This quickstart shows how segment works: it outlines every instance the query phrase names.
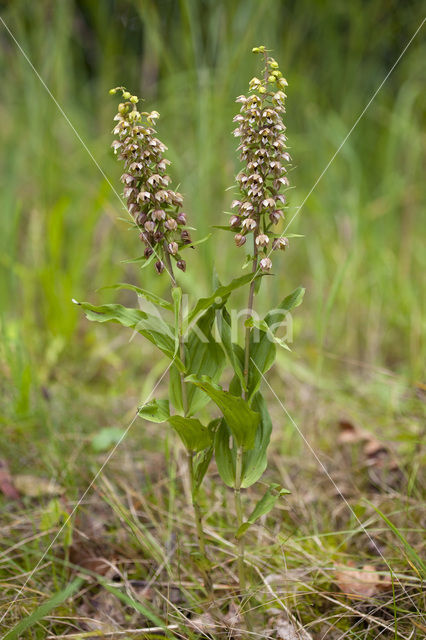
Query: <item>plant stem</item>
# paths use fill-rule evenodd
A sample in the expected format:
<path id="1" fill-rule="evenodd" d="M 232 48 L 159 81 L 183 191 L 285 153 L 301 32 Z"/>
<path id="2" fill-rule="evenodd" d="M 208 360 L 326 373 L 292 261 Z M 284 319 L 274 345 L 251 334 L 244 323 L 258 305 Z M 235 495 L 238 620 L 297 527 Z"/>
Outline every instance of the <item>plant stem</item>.
<path id="1" fill-rule="evenodd" d="M 241 498 L 242 469 L 243 457 L 243 450 L 240 446 L 237 451 L 235 481 L 234 491 L 235 505 L 238 528 L 243 524 L 243 514 Z M 245 554 L 244 537 L 238 539 L 238 568 L 240 588 L 241 595 L 247 592 L 247 586 L 246 575 L 244 558 Z M 251 316 L 253 309 L 256 282 L 254 277 L 258 268 L 258 253 L 254 235 L 253 236 L 253 261 L 252 270 L 253 278 L 250 284 L 247 308 L 247 318 Z M 247 388 L 248 386 L 250 359 L 250 327 L 246 327 L 245 336 L 244 375 Z M 253 628 L 251 617 L 248 611 L 243 608 L 246 624 L 249 631 Z M 245 391 L 244 396 L 247 400 L 247 392 Z"/>
<path id="2" fill-rule="evenodd" d="M 250 284 L 248 301 L 247 308 L 247 315 L 248 319 L 251 316 L 253 309 L 256 281 L 254 277 L 257 271 L 258 267 L 258 251 L 254 236 L 253 237 L 253 249 L 254 253 L 252 269 L 253 278 Z M 250 358 L 250 334 L 251 330 L 250 327 L 246 327 L 245 334 L 245 348 L 244 371 L 244 375 L 247 387 L 248 382 Z"/>
<path id="3" fill-rule="evenodd" d="M 201 509 L 198 500 L 197 491 L 195 484 L 193 462 L 194 452 L 190 450 L 187 455 L 189 480 L 190 478 L 191 500 L 193 508 L 197 534 L 198 545 L 203 564 L 203 568 L 204 586 L 211 599 L 213 599 L 213 586 L 207 568 L 209 561 L 206 551 L 205 538 L 203 527 Z M 185 366 L 185 349 L 184 338 L 182 330 L 183 324 L 183 311 L 181 306 L 179 312 L 178 333 L 179 331 L 179 353 L 181 361 Z M 188 405 L 186 385 L 183 372 L 179 372 L 183 408 L 185 418 L 188 414 Z M 165 247 L 165 256 L 166 264 L 171 280 L 173 289 L 178 286 L 175 278 L 170 256 L 167 251 L 167 247 Z"/>

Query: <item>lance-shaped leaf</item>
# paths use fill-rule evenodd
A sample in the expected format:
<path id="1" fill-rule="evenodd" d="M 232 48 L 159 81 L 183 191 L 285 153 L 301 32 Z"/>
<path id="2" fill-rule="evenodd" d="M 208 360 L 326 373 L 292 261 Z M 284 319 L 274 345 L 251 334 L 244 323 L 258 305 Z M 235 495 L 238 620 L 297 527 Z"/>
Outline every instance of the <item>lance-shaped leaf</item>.
<path id="1" fill-rule="evenodd" d="M 168 421 L 178 434 L 188 451 L 198 452 L 210 446 L 212 441 L 211 435 L 207 427 L 206 427 L 197 419 L 175 415 L 169 417 Z"/>
<path id="2" fill-rule="evenodd" d="M 168 400 L 162 399 L 159 400 L 155 399 L 151 401 L 144 404 L 138 408 L 138 415 L 143 418 L 149 421 L 157 423 L 161 423 L 165 422 L 169 419 L 170 415 L 169 403 Z"/>
<path id="3" fill-rule="evenodd" d="M 243 389 L 246 390 L 246 384 L 243 371 L 243 363 L 244 355 L 240 359 L 238 351 L 240 346 L 232 342 L 231 319 L 230 315 L 225 307 L 223 307 L 220 316 L 217 317 L 217 325 L 223 347 L 231 365 L 240 382 Z"/>
<path id="4" fill-rule="evenodd" d="M 233 436 L 237 445 L 245 450 L 251 449 L 254 445 L 256 432 L 260 419 L 260 414 L 250 409 L 248 404 L 243 398 L 234 396 L 228 392 L 218 388 L 205 376 L 198 378 L 194 375 L 190 375 L 185 380 L 199 387 L 211 398 L 220 409 Z"/>
<path id="5" fill-rule="evenodd" d="M 260 423 L 256 431 L 254 447 L 252 449 L 243 452 L 241 483 L 242 488 L 247 488 L 254 484 L 261 477 L 265 470 L 267 465 L 267 451 L 272 430 L 272 423 L 268 412 L 266 403 L 261 394 L 257 393 L 254 397 L 252 404 L 252 408 L 260 413 L 261 418 Z M 235 483 L 236 453 L 236 448 L 231 436 L 231 432 L 225 421 L 226 420 L 222 420 L 216 433 L 215 438 L 215 457 L 219 473 L 223 481 L 227 486 L 234 487 Z"/>
<path id="6" fill-rule="evenodd" d="M 83 308 L 87 318 L 92 321 L 103 322 L 115 322 L 127 327 L 132 328 L 146 338 L 172 360 L 180 370 L 184 370 L 183 364 L 175 353 L 175 340 L 172 327 L 158 316 L 154 316 L 138 309 L 128 308 L 118 304 L 108 304 L 96 306 L 86 302 L 76 302 Z"/>
<path id="7" fill-rule="evenodd" d="M 199 377 L 206 374 L 214 383 L 219 379 L 225 365 L 226 359 L 220 344 L 217 343 L 212 334 L 212 328 L 215 317 L 215 308 L 210 308 L 197 322 L 189 333 L 188 339 L 185 345 L 185 366 L 187 371 Z M 207 404 L 208 400 L 208 396 L 199 388 L 194 385 L 189 385 L 187 388 L 188 415 L 193 415 Z M 170 375 L 170 383 L 177 396 L 179 392 L 176 378 L 177 372 L 171 368 Z"/>
<path id="8" fill-rule="evenodd" d="M 279 323 L 291 309 L 295 308 L 302 303 L 305 292 L 305 288 L 299 287 L 293 291 L 293 292 L 283 299 L 283 301 L 272 311 L 267 314 L 264 319 L 265 323 L 270 327 L 273 326 L 273 330 L 274 334 L 279 326 Z"/>
<path id="9" fill-rule="evenodd" d="M 283 300 L 277 308 L 265 316 L 264 321 L 265 325 L 259 325 L 265 328 L 268 327 L 268 331 L 257 328 L 251 332 L 250 341 L 250 359 L 252 360 L 249 372 L 248 389 L 250 402 L 259 388 L 263 375 L 270 369 L 274 362 L 276 354 L 276 341 L 275 334 L 286 315 L 291 309 L 300 305 L 303 299 L 305 288 L 299 287 Z M 286 344 L 281 340 L 281 347 Z"/>
<path id="10" fill-rule="evenodd" d="M 119 284 L 103 287 L 99 290 L 109 289 L 120 290 L 127 290 L 134 291 L 137 295 L 146 299 L 147 301 L 167 310 L 172 311 L 174 306 L 168 301 L 149 291 L 136 286 L 131 284 L 123 283 L 117 283 Z"/>
<path id="11" fill-rule="evenodd" d="M 255 523 L 260 517 L 270 512 L 279 498 L 283 495 L 291 493 L 289 491 L 280 487 L 280 485 L 272 483 L 257 504 L 248 519 L 241 525 L 237 531 L 236 536 L 238 538 L 242 537 L 249 527 Z"/>
<path id="12" fill-rule="evenodd" d="M 225 303 L 232 291 L 233 291 L 249 283 L 254 277 L 259 278 L 264 274 L 259 274 L 256 276 L 250 273 L 235 279 L 227 285 L 220 285 L 210 296 L 199 299 L 192 311 L 188 314 L 187 323 L 191 324 L 194 319 L 201 313 L 216 304 L 221 305 Z"/>

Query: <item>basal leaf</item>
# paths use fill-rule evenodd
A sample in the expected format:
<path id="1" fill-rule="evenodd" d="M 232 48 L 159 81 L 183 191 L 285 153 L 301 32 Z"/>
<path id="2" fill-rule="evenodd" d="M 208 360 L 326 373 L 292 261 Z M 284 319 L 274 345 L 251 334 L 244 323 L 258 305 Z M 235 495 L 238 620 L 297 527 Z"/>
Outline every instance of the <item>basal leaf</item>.
<path id="1" fill-rule="evenodd" d="M 246 532 L 248 528 L 258 520 L 262 516 L 270 512 L 275 505 L 277 501 L 282 495 L 289 494 L 289 491 L 280 487 L 280 485 L 273 483 L 268 488 L 264 495 L 258 502 L 248 519 L 239 528 L 235 536 L 239 538 Z"/>
<path id="2" fill-rule="evenodd" d="M 241 446 L 245 450 L 251 449 L 254 445 L 256 431 L 260 419 L 260 415 L 252 410 L 243 398 L 231 395 L 230 393 L 219 388 L 210 380 L 205 376 L 199 378 L 194 375 L 189 375 L 186 380 L 199 387 L 214 401 L 221 411 L 238 446 Z"/>

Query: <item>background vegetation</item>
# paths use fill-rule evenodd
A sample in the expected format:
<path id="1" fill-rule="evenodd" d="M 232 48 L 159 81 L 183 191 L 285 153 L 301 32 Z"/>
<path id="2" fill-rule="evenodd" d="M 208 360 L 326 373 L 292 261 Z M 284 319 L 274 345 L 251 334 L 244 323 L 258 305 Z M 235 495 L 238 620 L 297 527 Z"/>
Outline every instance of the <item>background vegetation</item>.
<path id="1" fill-rule="evenodd" d="M 93 326 L 84 319 L 70 299 L 113 300 L 116 294 L 96 289 L 122 280 L 142 284 L 150 275 L 120 261 L 140 254 L 140 243 L 128 227 L 120 200 L 119 168 L 110 149 L 114 102 L 107 89 L 122 83 L 145 98 L 148 107 L 160 110 L 159 134 L 169 147 L 173 177 L 179 184 L 199 239 L 225 220 L 237 165 L 231 118 L 237 110 L 234 100 L 258 69 L 250 48 L 263 42 L 273 50 L 289 82 L 286 124 L 294 163 L 288 220 L 295 216 L 289 231 L 305 235 L 293 241 L 264 294 L 265 305 L 301 284 L 307 288 L 304 305 L 296 312 L 294 353 L 284 356 L 269 381 L 335 479 L 395 570 L 406 576 L 415 594 L 417 575 L 383 522 L 364 500 L 366 496 L 391 515 L 413 549 L 419 542 L 419 501 L 424 357 L 424 219 L 425 103 L 423 90 L 426 50 L 422 28 L 320 180 L 325 168 L 423 20 L 420 2 L 263 1 L 173 0 L 37 1 L 3 2 L 0 27 L 1 65 L 1 119 L 0 348 L 2 451 L 12 473 L 55 479 L 64 491 L 61 500 L 25 497 L 22 506 L 5 499 L 2 563 L 5 607 L 43 553 L 62 519 L 57 512 L 41 537 L 33 537 L 47 508 L 67 507 L 83 493 L 116 437 L 129 423 L 139 400 L 145 398 L 162 372 L 163 362 L 153 367 L 150 352 L 142 352 L 112 327 Z M 272 544 L 289 538 L 287 570 L 299 571 L 305 592 L 288 583 L 293 609 L 305 624 L 316 624 L 333 605 L 338 619 L 312 627 L 318 638 L 343 628 L 350 638 L 377 637 L 370 621 L 326 601 L 317 594 L 331 591 L 331 577 L 323 568 L 337 562 L 341 554 L 374 554 L 350 512 L 336 506 L 333 488 L 276 402 L 276 450 L 272 475 L 289 484 L 295 494 L 262 534 Z M 160 563 L 171 533 L 185 537 L 184 524 L 175 518 L 179 508 L 179 451 L 173 438 L 142 430 L 137 422 L 96 486 L 95 497 L 107 512 L 104 524 L 120 558 L 136 559 L 132 570 L 139 580 Z M 203 244 L 191 255 L 186 280 L 195 297 L 206 291 L 212 263 L 224 281 L 237 275 L 242 254 L 217 230 L 214 242 Z M 8 622 L 10 626 L 68 583 L 67 545 L 62 536 L 27 585 L 35 592 L 21 595 Z M 339 420 L 366 427 L 396 462 L 393 471 L 373 468 L 362 450 L 335 449 Z M 31 628 L 30 634 L 66 633 L 68 622 L 52 620 Z M 274 574 L 284 571 L 281 549 L 263 558 L 261 569 Z M 159 451 L 168 451 L 168 485 L 154 483 Z M 226 510 L 222 502 L 209 522 L 217 537 L 226 525 Z M 159 294 L 167 287 L 166 277 L 154 281 Z M 157 537 L 153 548 L 147 542 L 145 526 Z M 361 617 L 362 624 L 352 631 L 353 615 Z M 404 601 L 402 617 L 416 608 Z M 180 617 L 170 605 L 166 616 Z M 135 517 L 141 509 L 150 523 Z M 393 598 L 387 619 L 396 613 Z M 7 553 L 22 538 L 28 542 Z M 165 607 L 153 599 L 157 613 Z M 132 511 L 129 498 L 140 501 Z"/>

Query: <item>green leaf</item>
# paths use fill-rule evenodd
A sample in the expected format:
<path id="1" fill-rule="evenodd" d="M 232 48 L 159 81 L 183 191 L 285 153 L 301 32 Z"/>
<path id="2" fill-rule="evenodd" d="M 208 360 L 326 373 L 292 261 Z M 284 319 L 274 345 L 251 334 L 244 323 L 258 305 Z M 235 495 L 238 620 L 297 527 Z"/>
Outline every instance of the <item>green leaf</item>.
<path id="1" fill-rule="evenodd" d="M 175 408 L 176 412 L 180 413 L 184 413 L 183 400 L 182 396 L 181 375 L 179 370 L 173 363 L 169 370 L 169 396 L 171 405 Z"/>
<path id="2" fill-rule="evenodd" d="M 23 619 L 3 636 L 3 640 L 18 640 L 21 638 L 29 636 L 23 634 L 26 630 L 43 620 L 51 611 L 60 605 L 73 595 L 80 587 L 83 583 L 83 579 L 78 577 L 68 584 L 67 587 L 59 592 L 42 604 L 28 616 Z"/>
<path id="3" fill-rule="evenodd" d="M 221 311 L 221 315 L 217 317 L 217 325 L 223 347 L 226 354 L 232 367 L 240 382 L 243 389 L 247 389 L 244 377 L 243 366 L 242 362 L 238 356 L 238 345 L 232 344 L 231 318 L 226 308 L 224 306 Z"/>
<path id="4" fill-rule="evenodd" d="M 198 321 L 190 332 L 187 343 L 185 346 L 185 364 L 187 372 L 198 376 L 207 375 L 214 382 L 218 381 L 225 365 L 226 358 L 221 347 L 213 337 L 211 332 L 215 317 L 215 308 L 210 308 Z M 205 393 L 200 389 L 193 385 L 188 385 L 187 391 L 188 415 L 193 415 L 207 404 L 209 400 Z"/>
<path id="5" fill-rule="evenodd" d="M 260 418 L 259 414 L 250 409 L 249 405 L 243 398 L 234 396 L 228 392 L 218 388 L 213 383 L 206 375 L 200 378 L 194 375 L 190 375 L 185 380 L 199 387 L 211 398 L 220 409 L 233 436 L 237 445 L 245 450 L 253 448 L 254 444 L 256 431 Z"/>
<path id="6" fill-rule="evenodd" d="M 125 433 L 124 429 L 117 427 L 105 427 L 96 433 L 92 439 L 91 444 L 92 448 L 97 452 L 102 452 L 107 450 L 113 445 L 118 443 L 121 439 Z"/>
<path id="7" fill-rule="evenodd" d="M 138 408 L 138 415 L 143 418 L 151 422 L 158 423 L 163 423 L 169 420 L 170 414 L 169 404 L 168 400 L 164 399 L 159 400 L 155 399 L 151 401 L 144 404 Z"/>
<path id="8" fill-rule="evenodd" d="M 138 309 L 130 308 L 125 307 L 119 304 L 107 304 L 99 306 L 95 306 L 86 302 L 77 303 L 82 307 L 88 319 L 92 321 L 102 322 L 114 322 L 133 329 L 145 337 L 171 359 L 175 362 L 179 369 L 184 370 L 183 364 L 175 353 L 175 341 L 172 328 L 158 316 L 154 316 Z"/>
<path id="9" fill-rule="evenodd" d="M 283 300 L 277 308 L 265 316 L 264 323 L 258 326 L 268 327 L 268 331 L 264 331 L 260 328 L 251 332 L 250 339 L 250 359 L 253 360 L 249 369 L 249 378 L 248 382 L 249 400 L 250 401 L 259 388 L 264 374 L 270 369 L 274 362 L 276 354 L 276 349 L 275 342 L 286 348 L 285 342 L 275 337 L 276 332 L 288 312 L 301 304 L 305 292 L 305 288 L 299 287 Z M 256 331 L 260 334 L 257 336 Z"/>
<path id="10" fill-rule="evenodd" d="M 221 419 L 216 419 L 211 421 L 207 427 L 211 436 L 211 445 L 207 448 L 197 454 L 194 458 L 193 464 L 194 482 L 194 493 L 197 493 L 208 469 L 214 451 L 213 442 L 214 436 Z"/>
<path id="11" fill-rule="evenodd" d="M 267 450 L 269 443 L 272 430 L 272 423 L 268 412 L 266 403 L 261 394 L 257 393 L 254 397 L 253 402 L 253 408 L 260 413 L 261 418 L 260 423 L 256 431 L 255 441 L 253 449 L 243 452 L 242 471 L 242 480 L 241 484 L 242 488 L 248 488 L 260 478 L 264 472 L 267 466 Z M 223 419 L 216 433 L 215 440 L 215 457 L 219 473 L 224 483 L 228 486 L 233 487 L 235 483 L 236 449 L 232 439 L 232 435 L 225 421 Z M 230 447 L 231 442 L 233 446 Z"/>
<path id="12" fill-rule="evenodd" d="M 266 324 L 270 327 L 275 324 L 278 326 L 272 331 L 275 333 L 281 321 L 290 310 L 297 307 L 302 303 L 305 292 L 305 288 L 301 287 L 298 287 L 281 302 L 278 307 L 266 315 L 264 319 Z"/>
<path id="13" fill-rule="evenodd" d="M 269 487 L 262 498 L 258 502 L 248 519 L 239 528 L 235 537 L 240 538 L 246 532 L 248 528 L 258 520 L 262 516 L 270 512 L 275 505 L 278 499 L 283 495 L 291 493 L 289 491 L 280 487 L 280 485 L 273 483 Z"/>
<path id="14" fill-rule="evenodd" d="M 259 388 L 264 374 L 270 369 L 274 362 L 276 354 L 276 347 L 275 343 L 271 341 L 267 333 L 256 329 L 259 333 L 258 339 L 256 339 L 256 334 L 253 330 L 250 335 L 250 363 L 248 377 L 248 389 L 249 393 L 248 400 L 250 402 Z"/>
<path id="15" fill-rule="evenodd" d="M 178 434 L 186 448 L 190 451 L 196 452 L 205 449 L 211 445 L 212 441 L 211 435 L 207 427 L 206 427 L 197 419 L 175 415 L 169 417 L 168 421 Z"/>
<path id="16" fill-rule="evenodd" d="M 117 283 L 119 284 L 103 287 L 99 290 L 109 289 L 128 290 L 134 291 L 138 296 L 144 297 L 148 301 L 167 310 L 172 311 L 174 306 L 169 302 L 160 297 L 153 293 L 146 290 L 130 284 L 124 283 Z"/>
<path id="17" fill-rule="evenodd" d="M 227 285 L 221 285 L 208 297 L 199 299 L 192 311 L 188 314 L 187 323 L 190 325 L 195 318 L 201 313 L 213 305 L 218 305 L 220 306 L 224 304 L 232 291 L 243 286 L 251 281 L 253 277 L 258 278 L 264 274 L 259 274 L 256 276 L 250 273 L 235 279 Z"/>

